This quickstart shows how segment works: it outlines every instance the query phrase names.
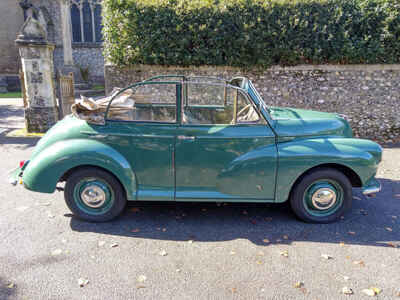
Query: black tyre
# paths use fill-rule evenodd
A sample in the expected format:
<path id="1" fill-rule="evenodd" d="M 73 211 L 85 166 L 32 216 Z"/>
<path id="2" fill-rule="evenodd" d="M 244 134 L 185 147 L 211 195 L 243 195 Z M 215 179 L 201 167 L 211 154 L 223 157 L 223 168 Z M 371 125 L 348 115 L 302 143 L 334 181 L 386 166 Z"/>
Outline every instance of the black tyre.
<path id="1" fill-rule="evenodd" d="M 348 178 L 342 173 L 334 169 L 328 168 L 320 168 L 314 170 L 303 176 L 293 189 L 290 196 L 290 202 L 293 212 L 302 220 L 306 222 L 317 223 L 328 223 L 333 222 L 340 218 L 343 214 L 351 208 L 352 198 L 352 187 Z"/>
<path id="2" fill-rule="evenodd" d="M 77 170 L 68 177 L 65 186 L 64 195 L 66 203 L 75 216 L 81 219 L 92 222 L 103 222 L 111 220 L 118 216 L 123 210 L 126 204 L 126 197 L 125 192 L 119 181 L 111 174 L 101 169 L 90 167 L 86 167 Z"/>

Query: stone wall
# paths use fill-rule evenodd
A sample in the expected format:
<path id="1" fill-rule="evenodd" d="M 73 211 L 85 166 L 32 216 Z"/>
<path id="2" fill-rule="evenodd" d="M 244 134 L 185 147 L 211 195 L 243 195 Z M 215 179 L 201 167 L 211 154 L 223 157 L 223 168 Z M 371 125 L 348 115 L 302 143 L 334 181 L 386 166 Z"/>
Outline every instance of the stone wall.
<path id="1" fill-rule="evenodd" d="M 19 6 L 18 1 L 14 0 L 1 0 L 0 3 L 1 20 L 0 31 L 0 75 L 9 74 L 18 74 L 18 70 L 20 65 L 18 57 L 18 51 L 15 45 L 15 41 L 18 32 L 22 25 L 24 20 L 23 15 L 23 11 Z"/>
<path id="2" fill-rule="evenodd" d="M 102 54 L 103 48 L 101 44 L 91 43 L 73 43 L 72 45 L 74 62 L 77 67 L 89 68 L 89 73 L 90 81 L 97 82 L 104 82 L 104 59 Z M 56 47 L 54 54 L 54 67 L 56 71 L 63 67 L 64 63 L 63 44 L 60 5 L 58 1 L 50 0 L 30 0 L 37 7 L 46 8 L 52 23 L 50 30 L 51 32 L 48 38 L 49 42 L 54 43 Z"/>
<path id="3" fill-rule="evenodd" d="M 400 65 L 334 65 L 283 67 L 275 67 L 265 70 L 249 70 L 243 71 L 239 69 L 226 67 L 191 67 L 187 68 L 152 66 L 139 66 L 123 69 L 110 65 L 105 65 L 106 92 L 108 93 L 115 87 L 123 87 L 135 82 L 140 81 L 155 75 L 164 74 L 203 75 L 215 76 L 229 79 L 235 76 L 244 75 L 251 79 L 268 105 L 294 107 L 333 112 L 347 115 L 352 126 L 355 136 L 372 139 L 382 143 L 393 142 L 400 142 Z"/>

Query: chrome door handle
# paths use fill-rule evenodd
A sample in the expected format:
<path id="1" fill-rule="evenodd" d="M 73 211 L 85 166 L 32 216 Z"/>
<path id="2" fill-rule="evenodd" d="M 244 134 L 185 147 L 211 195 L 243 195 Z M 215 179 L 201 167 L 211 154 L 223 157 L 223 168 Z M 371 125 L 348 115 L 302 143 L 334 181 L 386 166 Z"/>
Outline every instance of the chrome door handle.
<path id="1" fill-rule="evenodd" d="M 194 136 L 190 136 L 178 135 L 177 138 L 179 140 L 195 140 L 195 137 Z"/>

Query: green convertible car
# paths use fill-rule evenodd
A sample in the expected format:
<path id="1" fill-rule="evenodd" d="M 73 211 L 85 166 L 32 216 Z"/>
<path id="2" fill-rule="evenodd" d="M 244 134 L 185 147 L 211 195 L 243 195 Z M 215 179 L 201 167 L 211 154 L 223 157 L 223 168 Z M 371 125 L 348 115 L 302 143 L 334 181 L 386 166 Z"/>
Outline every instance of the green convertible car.
<path id="1" fill-rule="evenodd" d="M 301 219 L 308 222 L 325 223 L 335 221 L 351 207 L 352 197 L 352 187 L 360 187 L 365 195 L 377 193 L 382 187 L 375 177 L 382 153 L 381 147 L 373 141 L 354 138 L 348 122 L 338 114 L 279 107 L 268 107 L 250 80 L 244 77 L 238 77 L 228 81 L 216 78 L 168 75 L 154 77 L 114 92 L 110 97 L 96 101 L 85 100 L 75 104 L 72 109 L 73 113 L 57 123 L 37 144 L 29 160 L 20 162 L 20 166 L 12 172 L 10 179 L 13 184 L 20 182 L 29 190 L 45 193 L 53 193 L 56 189 L 63 190 L 67 205 L 76 216 L 85 220 L 99 222 L 111 220 L 120 214 L 128 201 L 196 201 L 278 203 L 289 201 L 294 213 Z M 65 186 L 56 186 L 61 182 L 65 182 Z"/>

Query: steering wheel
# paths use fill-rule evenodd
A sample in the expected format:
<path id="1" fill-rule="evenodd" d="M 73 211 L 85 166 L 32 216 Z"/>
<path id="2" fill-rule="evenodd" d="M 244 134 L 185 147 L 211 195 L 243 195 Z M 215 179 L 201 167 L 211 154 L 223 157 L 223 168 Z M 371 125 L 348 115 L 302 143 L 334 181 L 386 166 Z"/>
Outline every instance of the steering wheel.
<path id="1" fill-rule="evenodd" d="M 249 110 L 252 106 L 253 105 L 249 104 L 247 105 L 238 112 L 237 115 L 236 120 L 238 120 L 243 114 L 243 117 L 247 114 Z M 234 124 L 235 118 L 234 118 L 231 123 L 232 124 Z"/>

